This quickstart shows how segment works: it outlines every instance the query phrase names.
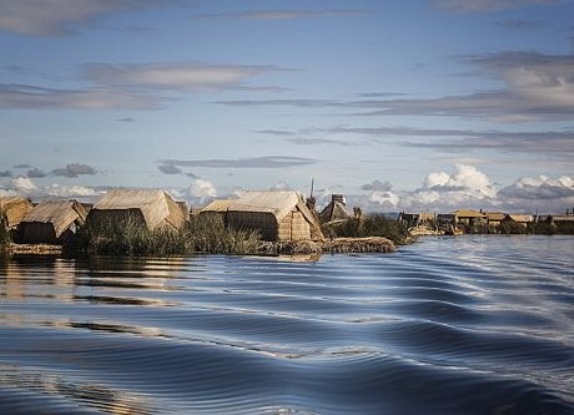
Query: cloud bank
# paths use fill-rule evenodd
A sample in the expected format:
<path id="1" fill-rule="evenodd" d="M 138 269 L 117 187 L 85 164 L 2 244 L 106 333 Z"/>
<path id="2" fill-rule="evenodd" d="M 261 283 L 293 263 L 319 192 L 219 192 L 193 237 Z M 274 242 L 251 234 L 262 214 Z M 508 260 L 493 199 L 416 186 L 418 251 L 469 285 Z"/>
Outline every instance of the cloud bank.
<path id="1" fill-rule="evenodd" d="M 78 25 L 85 24 L 110 13 L 133 10 L 161 3 L 156 0 L 32 0 L 19 1 L 9 0 L 0 0 L 0 29 L 18 34 L 36 36 L 59 36 L 72 34 Z"/>
<path id="2" fill-rule="evenodd" d="M 278 156 L 266 156 L 259 157 L 236 159 L 218 159 L 196 160 L 166 160 L 162 161 L 163 170 L 176 169 L 180 167 L 221 168 L 244 168 L 267 169 L 286 168 L 304 166 L 314 164 L 318 161 L 313 159 L 300 157 Z"/>
<path id="3" fill-rule="evenodd" d="M 563 3 L 561 0 L 435 0 L 434 3 L 438 9 L 453 13 L 482 13 L 499 11 L 504 10 L 518 9 L 533 6 L 548 6 Z"/>
<path id="4" fill-rule="evenodd" d="M 471 165 L 455 164 L 453 172 L 436 171 L 429 174 L 424 179 L 421 187 L 412 191 L 394 191 L 390 183 L 377 181 L 360 188 L 367 191 L 365 195 L 352 198 L 353 203 L 364 206 L 369 210 L 393 210 L 447 212 L 461 208 L 469 208 L 510 212 L 541 213 L 560 213 L 574 205 L 574 178 L 565 175 L 556 179 L 545 176 L 540 176 L 535 178 L 525 177 L 517 179 L 513 184 L 500 188 L 491 183 L 487 175 Z"/>

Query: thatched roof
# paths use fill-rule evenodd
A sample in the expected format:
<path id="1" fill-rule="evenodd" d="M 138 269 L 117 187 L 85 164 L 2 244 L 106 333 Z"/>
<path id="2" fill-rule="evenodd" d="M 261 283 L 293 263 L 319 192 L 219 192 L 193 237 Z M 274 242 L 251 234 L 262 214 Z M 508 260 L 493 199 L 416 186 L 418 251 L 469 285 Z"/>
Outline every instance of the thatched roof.
<path id="1" fill-rule="evenodd" d="M 23 198 L 15 197 L 4 197 L 0 199 L 0 213 L 6 216 L 8 228 L 13 228 L 17 226 L 26 215 L 30 211 L 34 208 L 33 204 L 28 200 Z"/>
<path id="2" fill-rule="evenodd" d="M 295 207 L 300 203 L 304 203 L 301 197 L 297 192 L 291 191 L 252 191 L 242 194 L 240 198 L 234 201 L 229 206 L 228 211 L 234 211 L 264 213 L 271 213 L 279 220 L 286 216 Z"/>
<path id="3" fill-rule="evenodd" d="M 304 202 L 302 198 L 297 192 L 291 191 L 251 191 L 243 193 L 238 199 L 227 199 L 215 200 L 202 209 L 202 212 L 218 212 L 222 213 L 231 211 L 236 212 L 270 213 L 280 220 L 299 204 Z"/>
<path id="4" fill-rule="evenodd" d="M 342 220 L 351 218 L 353 215 L 348 209 L 344 203 L 334 200 L 332 200 L 319 214 L 320 221 L 324 223 L 329 222 L 333 220 Z"/>
<path id="5" fill-rule="evenodd" d="M 460 218 L 484 218 L 486 217 L 484 213 L 475 210 L 469 209 L 459 209 L 461 210 L 456 210 L 451 213 L 453 214 Z"/>
<path id="6" fill-rule="evenodd" d="M 574 222 L 574 215 L 551 215 L 552 220 L 555 222 Z"/>
<path id="7" fill-rule="evenodd" d="M 240 198 L 233 201 L 227 211 L 262 213 L 271 213 L 280 221 L 295 208 L 299 210 L 310 224 L 316 224 L 316 219 L 309 210 L 302 196 L 298 193 L 294 191 L 251 191 L 242 194 Z"/>
<path id="8" fill-rule="evenodd" d="M 534 222 L 534 218 L 533 215 L 525 214 L 509 214 L 505 217 L 509 220 L 519 223 L 529 223 Z"/>
<path id="9" fill-rule="evenodd" d="M 486 216 L 489 221 L 502 221 L 506 215 L 505 213 L 501 212 L 486 212 Z"/>
<path id="10" fill-rule="evenodd" d="M 168 224 L 176 228 L 180 228 L 186 220 L 183 210 L 169 195 L 162 190 L 158 189 L 132 190 L 120 189 L 122 190 L 112 190 L 103 195 L 93 206 L 91 212 L 118 211 L 126 211 L 139 210 L 142 214 L 148 229 L 154 229 L 163 224 Z"/>
<path id="11" fill-rule="evenodd" d="M 21 223 L 36 223 L 51 224 L 54 228 L 56 238 L 58 238 L 76 221 L 84 222 L 86 218 L 86 212 L 82 205 L 76 201 L 43 201 L 34 207 L 24 218 Z"/>
<path id="12" fill-rule="evenodd" d="M 223 213 L 227 211 L 230 207 L 236 200 L 232 199 L 218 199 L 220 200 L 215 200 L 208 204 L 208 205 L 201 209 L 201 212 L 208 212 Z"/>

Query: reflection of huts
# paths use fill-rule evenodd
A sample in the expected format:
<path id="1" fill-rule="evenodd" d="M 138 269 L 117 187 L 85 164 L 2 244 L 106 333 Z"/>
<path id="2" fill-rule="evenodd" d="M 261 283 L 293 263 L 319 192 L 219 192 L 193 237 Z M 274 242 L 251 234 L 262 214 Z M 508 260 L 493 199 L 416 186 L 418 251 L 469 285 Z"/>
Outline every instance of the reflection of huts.
<path id="1" fill-rule="evenodd" d="M 106 193 L 95 203 L 90 211 L 87 219 L 89 223 L 112 222 L 120 222 L 129 219 L 134 220 L 144 225 L 151 230 L 162 227 L 180 229 L 187 219 L 184 209 L 166 193 L 162 190 L 149 189 L 141 190 L 113 190 Z"/>
<path id="2" fill-rule="evenodd" d="M 15 229 L 26 215 L 34 208 L 33 204 L 28 200 L 23 198 L 13 197 L 5 197 L 0 199 L 0 215 L 4 216 L 6 220 L 6 225 L 8 229 Z"/>
<path id="3" fill-rule="evenodd" d="M 225 223 L 230 227 L 236 229 L 251 229 L 259 231 L 263 239 L 271 241 L 284 241 L 314 239 L 323 239 L 319 223 L 307 206 L 302 196 L 295 191 L 254 191 L 244 193 L 239 199 L 214 202 L 204 208 L 200 214 L 221 214 L 224 218 Z"/>
<path id="4" fill-rule="evenodd" d="M 331 202 L 319 213 L 319 218 L 321 223 L 327 223 L 333 221 L 342 220 L 346 220 L 354 216 L 349 210 L 348 210 L 344 196 L 340 194 L 333 194 Z"/>
<path id="5" fill-rule="evenodd" d="M 68 242 L 75 234 L 78 226 L 82 225 L 85 221 L 86 217 L 86 212 L 82 205 L 76 201 L 43 201 L 37 205 L 24 217 L 19 226 L 19 230 L 20 242 L 28 244 L 36 244 L 41 243 L 58 245 L 62 245 Z"/>

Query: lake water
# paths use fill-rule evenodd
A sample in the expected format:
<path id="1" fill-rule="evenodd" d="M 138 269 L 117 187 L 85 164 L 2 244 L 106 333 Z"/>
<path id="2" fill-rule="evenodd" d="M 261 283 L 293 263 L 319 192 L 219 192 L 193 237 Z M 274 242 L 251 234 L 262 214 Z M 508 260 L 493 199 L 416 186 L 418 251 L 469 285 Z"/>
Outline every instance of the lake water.
<path id="1" fill-rule="evenodd" d="M 428 238 L 391 254 L 343 255 L 324 256 L 312 262 L 279 258 L 210 256 L 172 259 L 103 258 L 87 260 L 13 258 L 0 260 L 0 414 L 421 414 L 574 415 L 574 238 L 557 236 L 463 236 Z"/>

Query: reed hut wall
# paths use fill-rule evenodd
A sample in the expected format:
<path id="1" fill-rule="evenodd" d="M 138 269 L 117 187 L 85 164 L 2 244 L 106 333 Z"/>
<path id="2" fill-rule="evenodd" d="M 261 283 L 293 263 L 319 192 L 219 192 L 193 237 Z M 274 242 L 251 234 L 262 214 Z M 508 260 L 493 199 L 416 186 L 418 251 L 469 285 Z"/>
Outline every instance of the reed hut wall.
<path id="1" fill-rule="evenodd" d="M 5 198 L 0 198 L 0 214 L 5 216 L 7 221 L 6 226 L 7 224 L 8 229 L 15 229 L 29 212 L 35 207 L 29 200 L 23 198 L 11 197 L 7 197 Z"/>
<path id="2" fill-rule="evenodd" d="M 277 218 L 270 212 L 235 211 L 228 211 L 226 218 L 228 226 L 235 229 L 253 230 L 259 232 L 262 240 L 273 241 L 277 240 L 279 235 Z"/>
<path id="3" fill-rule="evenodd" d="M 307 240 L 311 239 L 311 228 L 305 217 L 301 212 L 295 210 L 288 214 L 279 222 L 278 240 L 291 240 L 295 241 L 300 240 Z"/>

